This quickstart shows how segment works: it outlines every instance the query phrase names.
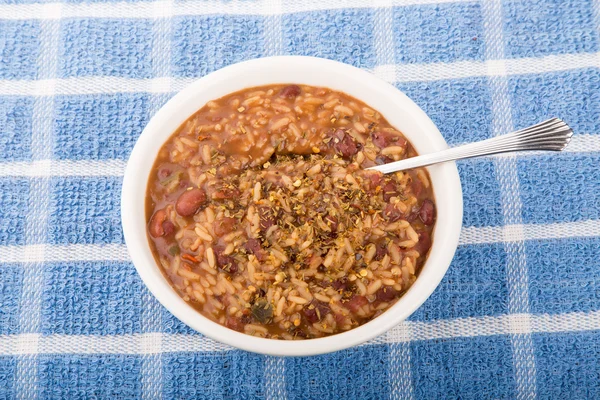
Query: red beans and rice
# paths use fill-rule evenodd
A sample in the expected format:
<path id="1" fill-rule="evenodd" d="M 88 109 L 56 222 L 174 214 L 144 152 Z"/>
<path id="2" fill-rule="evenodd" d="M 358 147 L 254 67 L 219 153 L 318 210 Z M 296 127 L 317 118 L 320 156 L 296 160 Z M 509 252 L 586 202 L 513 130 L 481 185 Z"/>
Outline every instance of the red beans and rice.
<path id="1" fill-rule="evenodd" d="M 436 216 L 432 188 L 425 168 L 385 175 L 364 168 L 417 155 L 410 143 L 375 110 L 343 93 L 324 88 L 293 85 L 274 85 L 243 90 L 210 102 L 185 122 L 161 148 L 149 178 L 146 209 L 150 243 L 155 257 L 175 290 L 191 305 L 207 317 L 234 330 L 257 336 L 278 339 L 316 338 L 349 330 L 373 319 L 388 309 L 413 283 L 427 256 Z"/>

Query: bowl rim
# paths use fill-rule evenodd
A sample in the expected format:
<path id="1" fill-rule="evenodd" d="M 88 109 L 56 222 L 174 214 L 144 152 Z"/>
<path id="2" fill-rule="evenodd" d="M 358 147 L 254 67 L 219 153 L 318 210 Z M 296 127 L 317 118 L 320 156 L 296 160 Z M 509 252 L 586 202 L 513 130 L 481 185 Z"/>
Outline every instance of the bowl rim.
<path id="1" fill-rule="evenodd" d="M 259 338 L 229 329 L 205 317 L 185 302 L 175 291 L 160 270 L 152 255 L 147 237 L 144 210 L 146 187 L 150 171 L 159 149 L 180 125 L 208 101 L 245 88 L 278 83 L 293 83 L 327 87 L 347 93 L 381 112 L 391 125 L 401 130 L 420 154 L 446 149 L 447 145 L 440 132 L 425 112 L 397 88 L 368 72 L 347 64 L 321 58 L 302 56 L 276 56 L 249 60 L 222 68 L 194 81 L 170 99 L 150 120 L 139 137 L 127 163 L 123 179 L 121 198 L 121 216 L 125 242 L 132 261 L 144 283 L 157 300 L 176 317 L 191 328 L 216 341 L 251 352 L 280 356 L 306 356 L 332 352 L 358 345 L 386 332 L 408 317 L 429 298 L 444 276 L 455 253 L 461 228 L 463 206 L 461 185 L 456 164 L 452 162 L 428 167 L 434 191 L 438 213 L 430 254 L 418 278 L 409 290 L 387 311 L 365 324 L 345 332 L 321 338 L 293 341 Z M 442 191 L 444 195 L 443 203 L 438 197 Z M 330 86 L 321 82 L 331 82 Z"/>

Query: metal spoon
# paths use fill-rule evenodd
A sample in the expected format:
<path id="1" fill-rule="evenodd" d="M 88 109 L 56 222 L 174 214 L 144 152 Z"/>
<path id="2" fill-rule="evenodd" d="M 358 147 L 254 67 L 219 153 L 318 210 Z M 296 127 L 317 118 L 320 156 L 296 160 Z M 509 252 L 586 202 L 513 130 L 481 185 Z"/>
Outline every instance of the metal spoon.
<path id="1" fill-rule="evenodd" d="M 573 130 L 559 118 L 553 118 L 538 124 L 510 133 L 485 140 L 433 153 L 410 158 L 381 165 L 368 168 L 370 170 L 377 170 L 383 173 L 388 173 L 456 160 L 490 155 L 508 152 L 543 150 L 550 151 L 563 151 L 573 136 Z"/>

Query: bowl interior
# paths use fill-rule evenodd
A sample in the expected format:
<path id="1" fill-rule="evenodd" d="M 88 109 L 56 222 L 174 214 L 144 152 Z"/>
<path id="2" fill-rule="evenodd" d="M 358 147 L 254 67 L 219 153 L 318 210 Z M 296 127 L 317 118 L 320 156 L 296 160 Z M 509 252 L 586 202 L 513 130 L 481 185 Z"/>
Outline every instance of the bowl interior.
<path id="1" fill-rule="evenodd" d="M 402 298 L 384 314 L 361 326 L 346 332 L 323 338 L 298 341 L 287 341 L 257 338 L 225 328 L 203 316 L 181 299 L 163 276 L 152 255 L 146 234 L 145 209 L 146 186 L 150 170 L 161 146 L 179 126 L 208 101 L 245 88 L 270 84 L 292 83 L 326 87 L 346 93 L 361 100 L 378 111 L 408 138 L 420 155 L 445 149 L 447 145 L 437 128 L 421 109 L 397 89 L 367 72 L 345 64 L 317 58 L 297 56 L 285 56 L 252 60 L 221 69 L 198 80 L 173 97 L 151 120 L 138 140 L 128 162 L 123 183 L 121 211 L 125 239 L 132 261 L 147 287 L 168 310 L 192 328 L 220 342 L 250 351 L 274 355 L 310 355 L 334 351 L 352 346 L 370 339 L 388 330 L 407 317 L 423 303 L 439 283 L 448 268 L 457 246 L 462 217 L 462 194 L 458 173 L 454 162 L 428 167 L 434 191 L 437 210 L 437 220 L 430 254 L 417 280 Z"/>

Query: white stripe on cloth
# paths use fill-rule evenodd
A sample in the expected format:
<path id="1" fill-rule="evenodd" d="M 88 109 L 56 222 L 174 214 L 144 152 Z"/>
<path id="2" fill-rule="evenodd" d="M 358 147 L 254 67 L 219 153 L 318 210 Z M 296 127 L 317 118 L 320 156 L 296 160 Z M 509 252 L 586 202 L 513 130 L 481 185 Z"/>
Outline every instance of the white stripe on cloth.
<path id="1" fill-rule="evenodd" d="M 44 176 L 63 177 L 88 177 L 109 176 L 122 177 L 126 166 L 126 161 L 113 159 L 99 161 L 97 160 L 41 160 L 29 162 L 0 162 L 0 177 L 40 177 Z M 571 142 L 565 150 L 564 153 L 587 153 L 600 152 L 600 134 L 579 134 L 574 136 Z M 514 156 L 521 158 L 539 155 L 544 153 L 534 152 L 520 152 Z M 499 154 L 490 157 L 490 159 L 510 156 L 506 154 Z M 554 154 L 554 156 L 560 156 L 560 154 Z"/>
<path id="2" fill-rule="evenodd" d="M 414 398 L 412 373 L 410 340 L 411 341 L 413 337 L 411 330 L 411 322 L 405 322 L 400 324 L 382 336 L 385 343 L 390 343 L 389 353 L 390 367 L 388 370 L 388 377 L 390 385 L 389 395 L 390 399 L 407 400 Z M 380 338 L 377 338 L 373 341 L 377 342 Z"/>
<path id="3" fill-rule="evenodd" d="M 152 51 L 151 56 L 153 77 L 171 77 L 172 46 L 171 48 L 173 4 L 173 0 L 161 0 L 153 3 L 153 16 L 154 20 L 152 32 Z M 161 353 L 162 339 L 161 335 L 155 335 L 143 343 L 146 349 L 155 349 L 160 354 L 148 354 L 146 351 L 141 361 L 142 399 L 147 400 L 160 398 L 163 390 L 163 381 L 162 377 L 163 363 Z M 158 301 L 145 287 L 141 293 L 142 311 L 140 320 L 142 332 L 150 332 L 159 331 L 162 327 L 162 307 Z M 171 79 L 153 80 L 156 85 L 153 89 L 150 99 L 149 116 L 154 115 L 165 102 L 171 90 Z"/>
<path id="4" fill-rule="evenodd" d="M 373 24 L 374 28 L 374 45 L 376 52 L 376 63 L 382 67 L 378 69 L 378 76 L 385 80 L 393 82 L 396 78 L 394 68 L 385 67 L 395 65 L 395 47 L 392 12 L 388 8 L 392 5 L 392 0 L 378 0 L 372 5 L 375 7 Z"/>
<path id="5" fill-rule="evenodd" d="M 587 220 L 574 222 L 563 222 L 548 224 L 528 224 L 487 227 L 466 227 L 462 229 L 459 241 L 459 246 L 495 243 L 509 243 L 519 241 L 524 237 L 528 240 L 543 240 L 562 239 L 576 237 L 600 237 L 600 220 Z M 122 244 L 82 244 L 62 245 L 39 244 L 35 245 L 15 246 L 0 246 L 0 262 L 4 264 L 16 263 L 57 262 L 99 261 L 130 262 L 126 246 Z"/>
<path id="6" fill-rule="evenodd" d="M 448 63 L 402 64 L 385 64 L 375 67 L 371 72 L 389 82 L 431 81 L 486 76 L 504 76 L 566 71 L 575 69 L 600 67 L 600 53 L 582 53 L 580 54 L 566 54 L 541 57 L 504 60 L 472 61 L 460 61 Z M 40 80 L 0 80 L 0 95 L 32 96 L 135 93 L 162 93 L 169 94 L 179 91 L 194 81 L 194 78 L 173 78 L 166 76 L 143 79 L 101 76 Z"/>
<path id="7" fill-rule="evenodd" d="M 373 340 L 368 344 L 391 343 L 397 343 L 405 341 L 419 341 L 468 337 L 481 337 L 499 335 L 510 335 L 538 333 L 552 333 L 594 331 L 600 329 L 600 310 L 591 312 L 577 312 L 558 314 L 516 314 L 496 316 L 474 317 L 426 322 L 406 321 L 395 327 L 387 334 Z M 411 332 L 409 339 L 404 332 L 407 328 L 401 325 L 408 325 Z"/>
<path id="8" fill-rule="evenodd" d="M 113 176 L 119 177 L 123 176 L 126 164 L 126 161 L 113 159 L 100 161 L 94 160 L 84 160 L 80 161 L 70 160 L 56 160 L 46 159 L 44 160 L 36 160 L 29 162 L 12 162 L 0 163 L 0 177 L 75 177 L 79 176 L 84 177 Z"/>
<path id="9" fill-rule="evenodd" d="M 137 334 L 115 335 L 43 335 L 36 333 L 0 336 L 0 355 L 58 354 L 126 354 L 155 356 L 166 353 L 189 352 L 218 352 L 232 349 L 230 347 L 200 335 L 168 334 L 155 332 Z"/>
<path id="10" fill-rule="evenodd" d="M 145 334 L 140 341 L 140 345 L 142 357 L 140 369 L 142 387 L 141 388 L 141 399 L 154 399 L 161 398 L 163 389 L 162 384 L 163 377 L 162 372 L 163 367 L 162 360 L 163 338 L 161 334 L 150 335 Z M 160 306 L 155 298 L 144 293 L 142 299 L 144 306 L 153 309 L 149 312 L 143 310 L 141 323 L 146 326 L 150 325 L 150 318 L 153 318 L 157 325 L 161 323 L 160 314 L 156 315 L 156 311 Z M 149 297 L 152 297 L 149 302 L 147 301 Z M 156 303 L 158 306 L 153 305 L 152 302 Z"/>
<path id="11" fill-rule="evenodd" d="M 19 326 L 22 333 L 36 334 L 40 330 L 41 312 L 41 303 L 44 280 L 43 263 L 45 258 L 43 252 L 39 253 L 36 247 L 47 241 L 48 219 L 51 186 L 49 177 L 43 172 L 40 177 L 33 177 L 29 181 L 28 211 L 26 216 L 25 229 L 24 269 L 20 305 Z M 36 90 L 50 93 L 49 96 L 36 97 L 33 107 L 32 120 L 31 152 L 33 161 L 52 159 L 53 145 L 54 103 L 52 82 L 57 73 L 61 7 L 42 6 L 46 14 L 56 18 L 45 20 L 40 23 L 40 51 L 37 59 L 38 77 L 41 81 L 37 83 Z M 15 398 L 20 399 L 36 399 L 38 395 L 38 363 L 35 355 L 18 359 L 15 374 Z M 28 346 L 35 347 L 36 341 L 28 342 Z M 47 81 L 51 87 L 45 86 Z"/>
<path id="12" fill-rule="evenodd" d="M 117 261 L 126 262 L 130 261 L 126 246 L 121 244 L 106 244 L 108 245 L 88 244 L 55 245 L 47 244 L 35 244 L 37 245 L 13 246 L 0 246 L 0 262 L 5 264 L 14 263 L 26 263 L 47 262 L 45 263 L 60 262 L 92 261 Z"/>
<path id="13" fill-rule="evenodd" d="M 266 356 L 264 366 L 265 394 L 265 399 L 272 399 L 283 400 L 287 399 L 287 394 L 285 380 L 285 358 L 281 357 Z"/>
<path id="14" fill-rule="evenodd" d="M 506 236 L 511 235 L 511 240 L 504 242 L 506 257 L 506 269 L 508 293 L 508 313 L 513 314 L 520 313 L 527 320 L 529 309 L 529 288 L 524 241 L 525 236 L 522 228 L 522 207 L 515 155 L 494 159 L 494 166 L 500 189 Z M 511 132 L 513 127 L 506 66 L 504 59 L 503 13 L 501 0 L 493 0 L 482 3 L 484 23 L 485 55 L 487 60 L 497 60 L 492 64 L 488 64 L 490 71 L 489 85 L 492 99 L 492 128 L 495 136 Z M 526 331 L 512 334 L 511 339 L 516 385 L 516 399 L 528 399 L 536 397 L 536 367 L 531 334 Z M 523 324 L 527 326 L 528 322 L 523 320 Z"/>
<path id="15" fill-rule="evenodd" d="M 393 29 L 393 12 L 389 9 L 392 5 L 392 0 L 379 0 L 372 3 L 375 8 L 373 15 L 374 36 L 373 34 L 374 45 L 376 52 L 376 63 L 381 66 L 390 65 L 394 65 L 396 61 L 394 32 Z M 412 371 L 410 361 L 410 348 L 405 342 L 391 345 L 388 356 L 388 369 L 389 395 L 390 399 L 404 399 L 408 400 L 413 398 L 412 377 Z M 392 82 L 396 80 L 395 72 L 395 68 L 379 68 L 377 75 L 384 80 Z M 410 333 L 407 329 L 406 334 Z"/>
<path id="16" fill-rule="evenodd" d="M 512 243 L 524 240 L 533 240 L 561 239 L 573 237 L 600 237 L 600 220 L 585 220 L 587 221 L 566 222 L 562 222 L 547 224 L 528 224 L 510 225 L 491 227 L 466 227 L 462 229 L 459 241 L 459 245 L 467 245 L 491 243 Z"/>
<path id="17" fill-rule="evenodd" d="M 41 177 L 45 176 L 58 177 L 90 177 L 107 176 L 122 177 L 126 166 L 126 161 L 114 159 L 107 160 L 40 160 L 28 162 L 0 162 L 0 177 Z M 600 134 L 580 134 L 574 136 L 564 153 L 587 153 L 600 152 Z M 516 157 L 521 158 L 543 154 L 539 152 L 521 152 L 516 154 Z M 491 159 L 501 157 L 506 157 L 511 156 L 506 154 L 490 155 Z M 553 156 L 561 156 L 554 153 Z"/>
<path id="18" fill-rule="evenodd" d="M 151 2 L 125 2 L 65 4 L 59 3 L 48 3 L 47 11 L 63 6 L 63 14 L 58 16 L 53 13 L 45 13 L 41 4 L 6 4 L 0 5 L 0 19 L 17 20 L 72 18 L 113 18 L 144 19 L 161 18 L 154 14 L 154 4 L 162 0 Z M 173 11 L 174 16 L 219 15 L 278 15 L 299 12 L 356 8 L 372 8 L 371 4 L 363 0 L 309 0 L 289 2 L 285 7 L 274 8 L 264 7 L 263 2 L 250 2 L 242 0 L 223 1 L 195 1 L 186 0 L 176 2 Z M 392 0 L 390 6 L 403 6 L 469 2 L 473 0 Z"/>
<path id="19" fill-rule="evenodd" d="M 216 352 L 233 350 L 233 348 L 200 335 L 171 334 L 163 333 L 148 333 L 117 335 L 44 335 L 37 333 L 26 333 L 11 335 L 0 335 L 0 356 L 22 356 L 40 354 L 129 354 L 133 355 L 193 352 Z M 405 321 L 388 332 L 362 345 L 363 346 L 390 343 L 407 343 L 419 341 L 502 335 L 512 335 L 524 333 L 550 334 L 554 333 L 600 331 L 600 310 L 592 312 L 575 312 L 559 314 L 543 314 L 539 315 L 519 314 L 464 318 L 427 322 Z M 273 358 L 275 367 L 282 358 Z M 161 346 L 154 345 L 160 341 Z"/>
<path id="20" fill-rule="evenodd" d="M 282 0 L 275 0 L 264 2 L 261 9 L 267 17 L 265 19 L 263 35 L 264 45 L 264 56 L 275 56 L 284 54 L 283 43 L 282 18 Z"/>
<path id="21" fill-rule="evenodd" d="M 509 59 L 488 59 L 484 61 L 461 61 L 446 63 L 406 64 L 382 65 L 375 67 L 373 72 L 384 79 L 390 75 L 395 77 L 394 82 L 428 81 L 458 79 L 486 76 L 507 76 L 556 72 L 585 68 L 595 68 L 600 66 L 600 53 L 580 53 L 578 54 L 566 54 L 527 58 Z M 391 74 L 390 69 L 394 70 Z"/>
<path id="22" fill-rule="evenodd" d="M 265 28 L 263 32 L 264 52 L 264 56 L 275 56 L 285 54 L 283 35 L 284 36 L 282 21 L 282 0 L 274 0 L 263 3 L 261 11 L 267 16 L 265 19 Z M 277 357 L 266 357 L 263 370 L 265 385 L 265 400 L 287 399 L 287 395 L 285 377 L 285 363 L 283 358 Z"/>

